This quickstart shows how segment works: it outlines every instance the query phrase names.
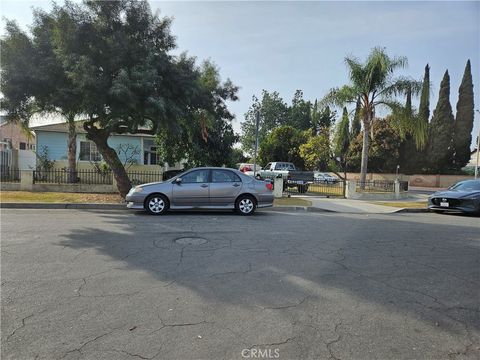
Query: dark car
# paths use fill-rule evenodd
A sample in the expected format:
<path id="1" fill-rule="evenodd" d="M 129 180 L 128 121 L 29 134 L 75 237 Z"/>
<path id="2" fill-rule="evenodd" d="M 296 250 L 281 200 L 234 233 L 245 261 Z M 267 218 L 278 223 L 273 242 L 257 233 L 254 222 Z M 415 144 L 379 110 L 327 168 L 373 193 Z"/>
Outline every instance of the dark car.
<path id="1" fill-rule="evenodd" d="M 466 181 L 461 181 L 453 185 L 446 190 L 437 192 L 431 195 L 428 200 L 428 208 L 431 210 L 441 212 L 452 212 L 473 213 L 480 214 L 480 180 L 464 180 Z"/>

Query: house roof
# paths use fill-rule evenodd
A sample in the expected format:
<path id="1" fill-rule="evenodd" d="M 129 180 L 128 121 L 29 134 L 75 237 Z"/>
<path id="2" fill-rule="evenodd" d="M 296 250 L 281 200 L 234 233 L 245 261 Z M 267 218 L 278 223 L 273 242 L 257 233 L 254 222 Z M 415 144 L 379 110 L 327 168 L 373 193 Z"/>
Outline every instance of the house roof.
<path id="1" fill-rule="evenodd" d="M 32 131 L 37 131 L 56 132 L 67 133 L 68 131 L 68 125 L 65 121 L 61 123 L 59 123 L 44 125 L 42 125 L 31 127 Z M 124 133 L 120 135 L 132 136 L 153 137 L 153 134 L 148 133 L 148 129 L 141 128 L 138 132 L 134 134 L 130 133 Z M 77 134 L 85 134 L 86 132 L 83 127 L 83 121 L 76 121 L 76 130 Z"/>

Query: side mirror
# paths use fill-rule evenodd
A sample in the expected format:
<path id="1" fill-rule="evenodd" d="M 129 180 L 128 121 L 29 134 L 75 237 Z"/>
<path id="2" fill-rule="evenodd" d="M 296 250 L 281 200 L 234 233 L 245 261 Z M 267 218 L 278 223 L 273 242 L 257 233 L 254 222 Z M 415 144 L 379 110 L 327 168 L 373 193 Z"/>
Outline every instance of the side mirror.
<path id="1" fill-rule="evenodd" d="M 176 184 L 179 185 L 182 183 L 182 178 L 178 177 L 180 178 L 176 178 L 175 181 Z"/>

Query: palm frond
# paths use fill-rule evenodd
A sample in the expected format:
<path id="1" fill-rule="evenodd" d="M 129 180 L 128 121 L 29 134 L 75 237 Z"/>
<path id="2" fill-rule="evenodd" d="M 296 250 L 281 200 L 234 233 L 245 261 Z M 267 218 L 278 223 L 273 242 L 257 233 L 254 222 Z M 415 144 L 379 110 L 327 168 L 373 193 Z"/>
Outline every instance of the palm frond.
<path id="1" fill-rule="evenodd" d="M 345 85 L 340 88 L 332 88 L 327 94 L 319 103 L 320 107 L 333 106 L 342 107 L 350 103 L 355 103 L 358 96 L 358 93 L 354 87 Z"/>
<path id="2" fill-rule="evenodd" d="M 409 92 L 413 95 L 417 95 L 421 92 L 422 86 L 422 82 L 413 79 L 408 77 L 400 77 L 390 80 L 386 85 L 386 87 L 378 93 L 378 96 L 390 97 L 393 96 L 404 95 Z"/>

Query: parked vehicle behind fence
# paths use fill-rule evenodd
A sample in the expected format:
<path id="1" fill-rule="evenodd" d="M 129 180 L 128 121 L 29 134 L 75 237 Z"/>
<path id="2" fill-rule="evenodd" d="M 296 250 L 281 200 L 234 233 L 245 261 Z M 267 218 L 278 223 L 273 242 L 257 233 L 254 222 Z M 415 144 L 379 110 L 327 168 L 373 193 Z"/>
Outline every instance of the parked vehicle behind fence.
<path id="1" fill-rule="evenodd" d="M 238 170 L 242 172 L 246 175 L 250 176 L 254 176 L 254 164 L 250 163 L 241 163 L 239 166 Z M 256 169 L 257 175 L 262 168 L 260 165 L 256 164 Z"/>
<path id="2" fill-rule="evenodd" d="M 318 172 L 314 172 L 314 178 L 315 182 L 322 182 L 326 184 L 334 184 L 339 182 L 339 180 L 338 178 L 327 173 Z"/>
<path id="3" fill-rule="evenodd" d="M 308 191 L 308 185 L 314 181 L 314 175 L 313 171 L 298 171 L 294 164 L 290 162 L 271 162 L 266 165 L 262 170 L 258 172 L 261 178 L 268 178 L 272 179 L 280 175 L 282 176 L 284 185 L 284 189 L 292 187 L 297 187 L 299 193 L 304 193 Z"/>

